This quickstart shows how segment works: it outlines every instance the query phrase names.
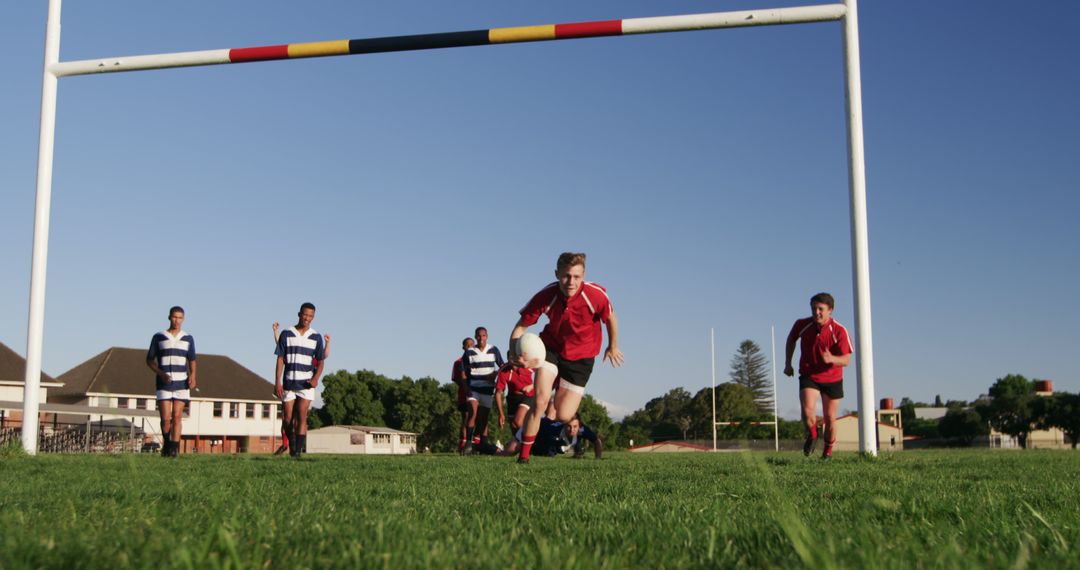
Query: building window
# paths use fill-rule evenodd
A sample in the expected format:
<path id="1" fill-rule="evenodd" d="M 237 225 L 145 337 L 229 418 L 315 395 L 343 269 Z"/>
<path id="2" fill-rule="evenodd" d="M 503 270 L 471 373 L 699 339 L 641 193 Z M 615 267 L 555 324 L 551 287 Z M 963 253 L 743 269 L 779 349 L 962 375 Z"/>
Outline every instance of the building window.
<path id="1" fill-rule="evenodd" d="M 373 443 L 377 445 L 389 445 L 391 442 L 391 434 L 373 434 Z"/>
<path id="2" fill-rule="evenodd" d="M 223 413 L 223 402 L 213 402 L 213 417 L 217 418 L 221 418 Z"/>
<path id="3" fill-rule="evenodd" d="M 117 407 L 121 409 L 126 409 L 128 408 L 129 400 L 128 398 L 118 398 L 118 402 Z"/>
<path id="4" fill-rule="evenodd" d="M 136 409 L 151 409 L 147 404 L 149 399 L 143 398 L 138 398 L 135 405 Z"/>
<path id="5" fill-rule="evenodd" d="M 111 398 L 103 396 L 98 396 L 98 407 L 111 407 Z"/>
<path id="6" fill-rule="evenodd" d="M 271 410 L 272 406 L 268 404 L 261 404 L 261 415 L 262 419 L 270 419 Z"/>
<path id="7" fill-rule="evenodd" d="M 255 415 L 255 408 L 258 404 L 244 404 L 245 410 L 245 417 L 248 419 L 254 419 Z"/>
<path id="8" fill-rule="evenodd" d="M 229 418 L 239 418 L 239 403 L 233 402 L 229 404 Z"/>

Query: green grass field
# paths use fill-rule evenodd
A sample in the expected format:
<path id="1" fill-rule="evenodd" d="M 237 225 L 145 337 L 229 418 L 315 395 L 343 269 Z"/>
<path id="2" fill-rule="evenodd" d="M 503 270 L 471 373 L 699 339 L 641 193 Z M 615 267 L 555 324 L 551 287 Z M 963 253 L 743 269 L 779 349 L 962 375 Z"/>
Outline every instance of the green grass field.
<path id="1" fill-rule="evenodd" d="M 612 454 L 604 459 L 539 458 L 523 467 L 506 458 L 439 456 L 385 457 L 309 456 L 300 461 L 268 456 L 186 456 L 171 461 L 155 456 L 7 456 L 0 458 L 0 568 L 225 568 L 285 567 L 588 568 L 766 567 L 862 568 L 965 567 L 1080 567 L 1080 453 L 1068 451 L 918 451 L 869 460 L 843 453 L 829 463 L 795 454 Z"/>

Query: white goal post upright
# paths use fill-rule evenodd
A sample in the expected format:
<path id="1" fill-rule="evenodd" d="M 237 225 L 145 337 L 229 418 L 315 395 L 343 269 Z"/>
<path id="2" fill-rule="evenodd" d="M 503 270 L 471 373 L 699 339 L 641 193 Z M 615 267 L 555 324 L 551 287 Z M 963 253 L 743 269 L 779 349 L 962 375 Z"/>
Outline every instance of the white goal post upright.
<path id="1" fill-rule="evenodd" d="M 842 3 L 799 7 L 642 18 L 430 34 L 199 51 L 64 62 L 59 61 L 61 0 L 49 0 L 43 79 L 37 183 L 28 322 L 22 434 L 23 448 L 32 455 L 37 453 L 39 402 L 47 257 L 58 78 L 77 75 L 289 59 L 431 49 L 609 36 L 817 22 L 842 21 L 844 40 L 852 244 L 855 293 L 860 424 L 860 451 L 875 456 L 877 449 L 873 418 L 873 383 L 870 320 L 869 274 L 857 18 L 857 0 L 846 0 Z"/>

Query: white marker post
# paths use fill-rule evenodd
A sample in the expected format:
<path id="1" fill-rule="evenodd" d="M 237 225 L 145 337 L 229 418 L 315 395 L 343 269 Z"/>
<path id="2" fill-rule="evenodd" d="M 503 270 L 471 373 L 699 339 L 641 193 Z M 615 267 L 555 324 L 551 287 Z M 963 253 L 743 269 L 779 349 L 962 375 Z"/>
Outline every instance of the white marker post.
<path id="1" fill-rule="evenodd" d="M 712 419 L 713 441 L 713 450 L 717 451 L 717 429 L 716 406 L 716 391 L 715 355 L 714 338 L 714 329 L 710 327 L 710 349 L 711 359 L 712 381 Z"/>
<path id="2" fill-rule="evenodd" d="M 857 0 L 846 0 L 847 12 L 843 20 L 848 134 L 849 177 L 853 275 L 857 346 L 855 352 L 857 367 L 860 453 L 872 456 L 877 456 L 877 444 L 873 366 L 869 258 L 866 199 L 865 163 L 863 139 L 860 58 L 858 34 Z"/>

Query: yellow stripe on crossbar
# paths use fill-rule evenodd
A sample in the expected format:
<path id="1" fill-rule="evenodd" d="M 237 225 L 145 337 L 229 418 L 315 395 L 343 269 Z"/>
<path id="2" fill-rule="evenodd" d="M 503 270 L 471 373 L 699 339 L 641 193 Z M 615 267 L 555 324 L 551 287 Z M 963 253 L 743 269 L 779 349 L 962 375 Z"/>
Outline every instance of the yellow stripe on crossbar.
<path id="1" fill-rule="evenodd" d="M 529 26 L 505 28 L 495 28 L 489 30 L 489 42 L 494 44 L 497 43 L 506 43 L 545 40 L 555 39 L 555 25 L 542 25 L 540 26 Z"/>
<path id="2" fill-rule="evenodd" d="M 308 43 L 292 44 L 288 44 L 288 57 L 293 58 L 325 56 L 336 55 L 346 55 L 350 53 L 349 48 L 349 40 L 338 40 L 336 41 L 312 42 Z"/>

